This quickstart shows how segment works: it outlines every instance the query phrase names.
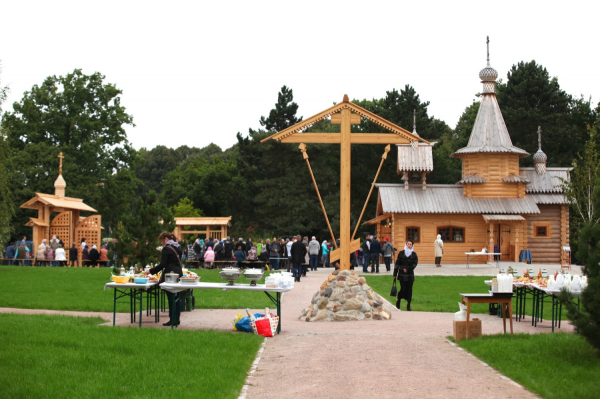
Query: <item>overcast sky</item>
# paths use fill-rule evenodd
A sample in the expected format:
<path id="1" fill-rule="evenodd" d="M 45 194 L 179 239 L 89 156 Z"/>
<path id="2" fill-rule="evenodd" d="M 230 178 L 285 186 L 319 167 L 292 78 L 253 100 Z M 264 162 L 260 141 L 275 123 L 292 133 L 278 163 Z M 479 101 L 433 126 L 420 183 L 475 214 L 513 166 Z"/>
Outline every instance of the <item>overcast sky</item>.
<path id="1" fill-rule="evenodd" d="M 178 1 L 5 0 L 0 3 L 0 82 L 11 89 L 4 111 L 12 110 L 12 103 L 21 99 L 24 92 L 51 75 L 64 75 L 80 67 L 86 75 L 98 71 L 123 91 L 122 103 L 133 116 L 136 127 L 127 127 L 128 138 L 135 148 L 184 145 L 202 147 L 213 141 L 224 149 L 234 144 L 237 131 L 247 136 L 248 128 L 260 128 L 258 120 L 272 109 L 282 84 L 292 88 L 301 115 L 306 118 L 342 100 L 344 93 L 352 99 L 384 98 L 386 91 L 412 84 L 423 101 L 430 101 L 429 113 L 454 127 L 460 116 L 482 88 L 477 74 L 486 64 L 485 35 L 490 35 L 491 64 L 505 80 L 510 67 L 520 61 L 536 60 L 557 77 L 562 88 L 570 94 L 590 96 L 596 105 L 600 94 L 599 61 L 600 1 L 378 1 Z M 428 132 L 418 131 L 426 139 Z"/>

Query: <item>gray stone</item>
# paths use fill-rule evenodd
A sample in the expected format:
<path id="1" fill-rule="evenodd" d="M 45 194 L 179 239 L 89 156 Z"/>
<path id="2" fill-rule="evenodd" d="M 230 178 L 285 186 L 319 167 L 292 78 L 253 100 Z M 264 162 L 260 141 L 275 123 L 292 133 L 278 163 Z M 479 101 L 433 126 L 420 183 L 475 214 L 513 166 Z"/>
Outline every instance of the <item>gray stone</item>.
<path id="1" fill-rule="evenodd" d="M 362 302 L 354 298 L 350 299 L 344 304 L 343 309 L 344 310 L 356 310 L 361 309 L 363 305 Z"/>
<path id="2" fill-rule="evenodd" d="M 332 288 L 329 288 L 325 289 L 325 291 L 324 296 L 326 297 L 330 297 L 332 293 L 333 289 Z"/>
<path id="3" fill-rule="evenodd" d="M 313 295 L 311 303 L 316 303 L 317 300 L 318 302 L 320 292 L 317 292 Z"/>
<path id="4" fill-rule="evenodd" d="M 391 319 L 391 312 L 386 309 L 380 312 L 380 313 L 383 319 L 387 320 Z"/>
<path id="5" fill-rule="evenodd" d="M 382 315 L 378 313 L 373 313 L 373 319 L 376 320 L 382 320 Z"/>
<path id="6" fill-rule="evenodd" d="M 340 311 L 334 314 L 333 315 L 333 320 L 336 321 L 340 321 L 361 320 L 365 318 L 365 317 L 363 313 L 359 311 L 355 310 L 351 310 L 349 311 Z"/>
<path id="7" fill-rule="evenodd" d="M 361 291 L 360 286 L 356 285 L 351 287 L 351 292 L 353 293 L 357 293 Z"/>
<path id="8" fill-rule="evenodd" d="M 372 311 L 371 305 L 370 307 L 366 302 L 362 304 L 361 310 L 363 313 L 367 313 Z"/>
<path id="9" fill-rule="evenodd" d="M 344 294 L 344 292 L 345 292 L 343 288 L 335 288 L 330 296 L 330 300 L 335 301 L 340 300 Z"/>
<path id="10" fill-rule="evenodd" d="M 314 321 L 320 321 L 328 319 L 330 315 L 330 312 L 326 310 L 322 310 L 318 312 L 318 314 L 311 320 Z"/>
<path id="11" fill-rule="evenodd" d="M 367 290 L 365 288 L 364 284 L 363 286 L 363 290 L 364 288 L 366 291 L 367 296 L 370 300 L 374 300 L 375 298 L 375 293 L 374 295 L 373 291 Z"/>
<path id="12" fill-rule="evenodd" d="M 324 309 L 328 303 L 329 302 L 328 298 L 323 298 L 319 300 L 317 304 L 319 310 L 320 309 Z"/>
<path id="13" fill-rule="evenodd" d="M 350 286 L 356 286 L 358 283 L 356 279 L 350 279 L 347 281 L 347 285 Z"/>
<path id="14" fill-rule="evenodd" d="M 349 276 L 351 275 L 350 271 L 346 270 L 342 270 L 344 271 L 340 271 L 339 275 L 342 276 Z"/>
<path id="15" fill-rule="evenodd" d="M 371 290 L 373 289 L 367 284 L 365 283 L 363 284 L 362 285 L 362 289 L 366 291 Z"/>

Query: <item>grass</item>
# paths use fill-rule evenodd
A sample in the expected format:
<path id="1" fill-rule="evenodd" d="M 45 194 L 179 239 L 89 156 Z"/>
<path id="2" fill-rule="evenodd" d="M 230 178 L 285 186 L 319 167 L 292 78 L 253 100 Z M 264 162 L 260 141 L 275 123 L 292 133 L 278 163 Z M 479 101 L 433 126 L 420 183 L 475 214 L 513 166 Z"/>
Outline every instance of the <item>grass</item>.
<path id="1" fill-rule="evenodd" d="M 438 312 L 449 312 L 453 313 L 459 311 L 457 303 L 461 301 L 460 293 L 489 293 L 489 287 L 483 282 L 489 278 L 478 276 L 417 276 L 414 283 L 411 307 L 413 311 Z M 395 299 L 389 295 L 392 286 L 393 276 L 367 276 L 367 282 L 375 291 L 395 305 Z M 471 304 L 471 313 L 488 313 L 488 304 Z M 551 320 L 551 304 L 545 304 L 543 316 L 545 320 Z M 528 295 L 525 314 L 531 316 L 533 300 Z M 513 297 L 513 313 L 516 312 L 516 299 Z M 566 320 L 566 312 L 563 308 L 562 319 Z M 406 306 L 406 301 L 402 301 L 401 307 Z M 532 322 L 529 316 L 526 320 Z M 398 291 L 401 288 L 397 283 Z"/>
<path id="2" fill-rule="evenodd" d="M 3 398 L 96 398 L 119 397 L 238 398 L 247 373 L 263 338 L 252 334 L 227 333 L 211 331 L 179 331 L 175 330 L 97 327 L 103 319 L 37 315 L 33 316 L 0 314 L 0 341 L 2 345 L 0 352 L 0 385 Z"/>
<path id="3" fill-rule="evenodd" d="M 461 340 L 457 344 L 473 354 L 492 367 L 533 392 L 547 399 L 598 398 L 600 394 L 600 354 L 581 337 L 575 334 L 556 333 L 554 334 L 517 334 L 512 337 L 504 335 L 486 335 L 479 339 Z"/>
<path id="4" fill-rule="evenodd" d="M 87 268 L 71 268 L 57 267 L 53 268 L 37 267 L 1 266 L 0 271 L 0 278 L 3 283 L 3 287 L 0 291 L 0 307 L 78 311 L 113 312 L 113 289 L 103 290 L 105 284 L 110 281 L 110 270 L 106 268 L 97 269 Z M 246 308 L 257 309 L 273 306 L 272 302 L 261 292 L 233 290 L 226 292 L 219 289 L 211 290 L 193 290 L 196 298 L 196 308 L 217 309 L 235 309 Z M 200 269 L 196 271 L 201 277 L 201 282 L 225 282 L 220 278 L 218 270 L 208 270 Z M 129 312 L 129 302 L 117 303 L 117 312 Z M 242 276 L 238 281 L 246 283 Z"/>

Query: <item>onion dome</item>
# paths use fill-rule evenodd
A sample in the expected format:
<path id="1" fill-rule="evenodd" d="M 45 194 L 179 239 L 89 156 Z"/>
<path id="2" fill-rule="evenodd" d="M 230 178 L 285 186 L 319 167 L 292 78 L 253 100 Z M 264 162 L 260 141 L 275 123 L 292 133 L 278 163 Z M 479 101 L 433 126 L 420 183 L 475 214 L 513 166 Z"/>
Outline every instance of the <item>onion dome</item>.
<path id="1" fill-rule="evenodd" d="M 59 198 L 63 198 L 65 197 L 65 193 L 66 183 L 64 179 L 60 173 L 54 184 L 55 190 L 55 195 L 59 197 Z"/>
<path id="2" fill-rule="evenodd" d="M 495 93 L 495 82 L 498 76 L 498 72 L 493 68 L 492 68 L 490 64 L 489 53 L 489 35 L 486 42 L 487 46 L 487 64 L 485 68 L 480 71 L 479 76 L 483 85 L 483 93 Z"/>
<path id="3" fill-rule="evenodd" d="M 539 147 L 537 152 L 533 156 L 533 160 L 535 169 L 537 174 L 540 175 L 545 174 L 546 170 L 547 155 L 542 151 L 541 146 L 541 126 L 538 126 L 538 143 Z"/>

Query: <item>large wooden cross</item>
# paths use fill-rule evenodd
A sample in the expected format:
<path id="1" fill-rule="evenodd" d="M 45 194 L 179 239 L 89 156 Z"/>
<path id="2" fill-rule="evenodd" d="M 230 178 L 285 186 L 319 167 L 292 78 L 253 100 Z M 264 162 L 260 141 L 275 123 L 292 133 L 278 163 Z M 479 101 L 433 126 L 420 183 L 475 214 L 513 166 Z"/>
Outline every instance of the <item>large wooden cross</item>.
<path id="1" fill-rule="evenodd" d="M 429 142 L 349 101 L 348 96 L 344 95 L 343 101 L 324 111 L 279 132 L 261 141 L 263 142 L 273 139 L 286 143 L 317 143 L 340 144 L 340 252 L 340 269 L 345 270 L 350 269 L 351 235 L 351 144 L 405 144 L 420 141 Z M 308 133 L 300 131 L 327 117 L 331 117 L 331 124 L 341 124 L 340 133 Z M 390 133 L 351 133 L 351 124 L 361 124 L 361 118 L 365 118 L 392 132 Z"/>

